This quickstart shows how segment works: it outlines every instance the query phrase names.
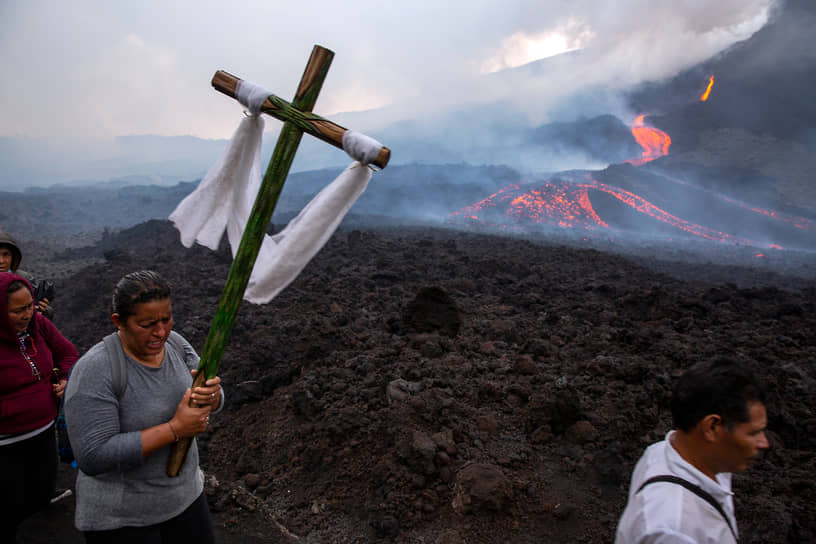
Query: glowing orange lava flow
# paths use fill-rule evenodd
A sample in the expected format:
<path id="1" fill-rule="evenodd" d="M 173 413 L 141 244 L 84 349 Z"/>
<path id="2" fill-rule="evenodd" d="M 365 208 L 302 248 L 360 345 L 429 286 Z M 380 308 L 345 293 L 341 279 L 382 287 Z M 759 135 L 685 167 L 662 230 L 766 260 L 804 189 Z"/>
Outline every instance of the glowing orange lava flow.
<path id="1" fill-rule="evenodd" d="M 638 166 L 646 163 L 668 154 L 669 148 L 671 144 L 671 139 L 669 135 L 663 131 L 656 128 L 644 126 L 644 121 L 645 115 L 640 115 L 636 118 L 631 130 L 632 134 L 636 140 L 644 150 L 641 157 L 637 159 L 630 159 L 625 162 Z"/>
<path id="2" fill-rule="evenodd" d="M 721 198 L 725 201 L 743 208 L 748 209 L 754 212 L 777 220 L 788 224 L 799 229 L 807 231 L 816 231 L 816 223 L 803 217 L 788 215 L 768 209 L 754 206 L 747 204 L 722 196 Z"/>
<path id="3" fill-rule="evenodd" d="M 483 200 L 450 215 L 450 221 L 460 220 L 468 224 L 476 224 L 504 229 L 511 228 L 523 229 L 525 225 L 536 224 L 549 224 L 564 228 L 592 229 L 598 227 L 608 228 L 608 224 L 601 219 L 592 207 L 587 190 L 593 187 L 585 183 L 578 183 L 556 180 L 548 180 L 542 185 L 532 189 L 511 185 Z M 489 218 L 496 220 L 492 223 Z"/>
<path id="4" fill-rule="evenodd" d="M 701 101 L 707 101 L 714 83 L 714 75 L 710 76 L 709 82 L 706 89 L 703 93 L 700 98 Z"/>
<path id="5" fill-rule="evenodd" d="M 780 212 L 746 203 L 706 189 L 706 192 L 713 198 L 727 203 L 779 221 L 805 231 L 812 231 L 816 232 L 816 222 L 803 217 L 790 215 Z M 685 186 L 689 185 L 687 182 L 673 178 L 668 178 L 674 182 Z"/>
<path id="6" fill-rule="evenodd" d="M 587 185 L 556 183 L 548 180 L 543 187 L 529 191 L 513 199 L 505 213 L 509 216 L 519 219 L 529 219 L 539 223 L 544 221 L 556 224 L 560 227 L 578 227 L 588 229 L 596 226 L 607 227 L 609 226 L 600 218 L 592 207 L 589 197 Z"/>
<path id="7" fill-rule="evenodd" d="M 665 211 L 635 194 L 620 188 L 598 182 L 594 179 L 590 179 L 597 189 L 613 196 L 622 202 L 643 213 L 692 235 L 715 241 L 737 245 L 748 245 L 756 247 L 769 247 L 768 244 L 759 242 L 728 234 L 689 222 Z"/>
<path id="8" fill-rule="evenodd" d="M 595 211 L 590 200 L 590 191 L 599 191 L 607 194 L 641 213 L 691 235 L 721 243 L 775 249 L 783 249 L 779 245 L 749 239 L 715 230 L 678 217 L 625 189 L 599 182 L 587 174 L 584 180 L 568 178 L 551 179 L 533 188 L 512 184 L 483 200 L 449 215 L 449 221 L 466 225 L 523 231 L 532 225 L 550 225 L 562 228 L 581 229 L 587 231 L 611 228 Z M 772 213 L 772 217 L 778 218 L 778 214 Z M 810 224 L 803 227 L 809 229 Z"/>

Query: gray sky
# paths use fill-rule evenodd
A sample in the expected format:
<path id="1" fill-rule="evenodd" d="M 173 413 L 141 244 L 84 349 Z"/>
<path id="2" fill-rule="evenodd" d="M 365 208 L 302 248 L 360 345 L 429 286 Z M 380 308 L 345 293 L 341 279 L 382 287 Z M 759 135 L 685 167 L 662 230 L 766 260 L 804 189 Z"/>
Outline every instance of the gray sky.
<path id="1" fill-rule="evenodd" d="M 234 0 L 133 0 L 0 0 L 0 67 L 4 76 L 0 91 L 0 136 L 38 138 L 81 145 L 131 134 L 192 135 L 204 138 L 229 138 L 240 117 L 240 106 L 211 88 L 210 79 L 219 68 L 259 84 L 290 100 L 314 43 L 333 49 L 336 55 L 315 111 L 322 115 L 371 109 L 394 103 L 428 104 L 453 103 L 465 96 L 477 100 L 481 92 L 512 93 L 514 89 L 483 89 L 472 80 L 483 73 L 517 65 L 569 49 L 582 48 L 594 52 L 562 79 L 545 85 L 564 94 L 574 85 L 596 82 L 623 85 L 669 76 L 750 35 L 765 23 L 772 0 L 446 0 L 416 0 L 409 2 Z"/>

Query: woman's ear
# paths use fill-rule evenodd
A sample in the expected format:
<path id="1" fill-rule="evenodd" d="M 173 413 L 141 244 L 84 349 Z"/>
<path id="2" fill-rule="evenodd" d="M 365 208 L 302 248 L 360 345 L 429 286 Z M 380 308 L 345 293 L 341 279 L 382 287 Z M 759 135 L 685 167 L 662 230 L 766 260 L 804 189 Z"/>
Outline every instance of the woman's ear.
<path id="1" fill-rule="evenodd" d="M 115 313 L 111 315 L 111 320 L 113 323 L 117 328 L 117 329 L 121 329 L 124 325 L 124 324 L 120 319 L 119 313 Z"/>

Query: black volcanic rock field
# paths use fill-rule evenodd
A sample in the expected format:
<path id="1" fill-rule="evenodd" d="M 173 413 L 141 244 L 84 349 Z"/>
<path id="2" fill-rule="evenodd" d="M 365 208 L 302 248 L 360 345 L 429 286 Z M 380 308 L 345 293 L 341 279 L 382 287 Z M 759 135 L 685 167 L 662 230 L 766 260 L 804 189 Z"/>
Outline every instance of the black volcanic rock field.
<path id="1" fill-rule="evenodd" d="M 604 250 L 470 232 L 424 228 L 341 228 L 292 285 L 267 306 L 242 305 L 220 372 L 227 391 L 228 406 L 200 438 L 207 493 L 221 542 L 396 543 L 610 542 L 626 496 L 631 469 L 644 448 L 670 430 L 669 398 L 672 379 L 695 361 L 726 355 L 750 364 L 769 385 L 769 452 L 745 473 L 735 476 L 736 504 L 742 543 L 816 542 L 816 333 L 816 277 L 812 254 L 789 256 L 797 265 L 776 270 L 732 248 L 710 245 L 704 254 L 680 247 L 659 252 L 646 247 L 628 257 Z M 57 324 L 82 353 L 110 330 L 109 299 L 114 283 L 126 272 L 149 267 L 158 270 L 174 284 L 175 329 L 202 350 L 231 260 L 228 250 L 184 249 L 168 221 L 150 221 L 107 237 L 94 247 L 69 249 L 30 263 L 43 276 L 85 263 L 84 269 L 58 279 Z M 26 542 L 81 542 L 70 523 L 72 501 L 67 499 L 25 524 Z M 62 479 L 72 474 L 63 464 Z"/>

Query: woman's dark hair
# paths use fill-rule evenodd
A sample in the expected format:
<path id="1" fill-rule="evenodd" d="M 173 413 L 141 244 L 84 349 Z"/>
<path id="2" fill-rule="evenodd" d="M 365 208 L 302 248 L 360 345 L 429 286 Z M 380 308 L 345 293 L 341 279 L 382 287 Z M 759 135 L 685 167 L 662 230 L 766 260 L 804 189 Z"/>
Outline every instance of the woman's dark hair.
<path id="1" fill-rule="evenodd" d="M 171 290 L 168 282 L 156 272 L 147 270 L 130 273 L 120 279 L 115 288 L 112 298 L 112 313 L 118 314 L 120 320 L 125 321 L 134 313 L 134 309 L 137 304 L 170 298 Z"/>
<path id="2" fill-rule="evenodd" d="M 746 365 L 729 358 L 720 358 L 694 365 L 681 376 L 674 387 L 671 406 L 674 427 L 686 432 L 690 432 L 701 419 L 710 414 L 718 414 L 728 429 L 732 430 L 735 424 L 750 421 L 748 405 L 754 402 L 765 402 L 765 392 L 763 387 Z"/>
<path id="3" fill-rule="evenodd" d="M 6 295 L 10 295 L 18 291 L 23 288 L 28 288 L 25 282 L 20 280 L 15 280 L 10 282 L 6 290 Z"/>

